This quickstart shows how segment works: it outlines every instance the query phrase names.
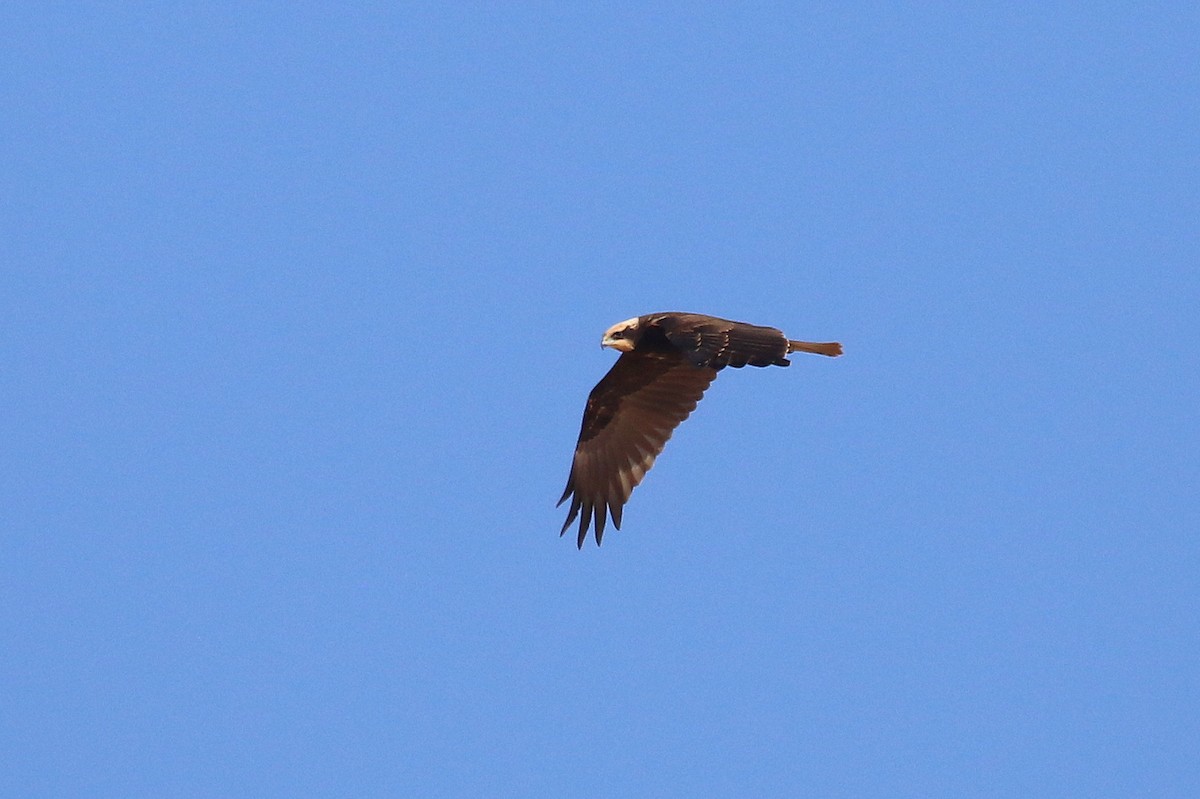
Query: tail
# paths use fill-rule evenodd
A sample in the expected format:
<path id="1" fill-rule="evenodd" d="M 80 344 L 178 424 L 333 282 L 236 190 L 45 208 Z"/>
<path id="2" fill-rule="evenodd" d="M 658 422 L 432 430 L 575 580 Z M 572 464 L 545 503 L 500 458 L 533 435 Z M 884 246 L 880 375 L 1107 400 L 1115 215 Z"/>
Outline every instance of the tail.
<path id="1" fill-rule="evenodd" d="M 822 343 L 788 340 L 788 352 L 804 352 L 818 354 L 832 357 L 836 357 L 843 354 L 843 349 L 841 344 L 837 342 L 826 342 Z"/>

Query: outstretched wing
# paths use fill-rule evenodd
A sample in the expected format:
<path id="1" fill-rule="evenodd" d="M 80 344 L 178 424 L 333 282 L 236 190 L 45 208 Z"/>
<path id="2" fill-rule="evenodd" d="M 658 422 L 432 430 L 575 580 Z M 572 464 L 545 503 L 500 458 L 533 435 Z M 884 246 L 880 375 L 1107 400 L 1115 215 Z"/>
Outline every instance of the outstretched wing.
<path id="1" fill-rule="evenodd" d="M 786 356 L 789 351 L 789 343 L 783 332 L 775 328 L 753 325 L 704 315 L 680 313 L 665 313 L 648 317 L 648 323 L 660 327 L 670 344 L 680 349 L 686 358 L 694 365 L 710 366 L 719 369 L 729 366 L 740 368 L 748 365 L 762 367 L 774 365 L 790 366 Z"/>
<path id="2" fill-rule="evenodd" d="M 559 505 L 571 497 L 570 512 L 559 535 L 564 533 L 581 512 L 577 543 L 581 548 L 594 516 L 596 543 L 601 542 L 607 516 L 611 515 L 614 526 L 619 530 L 623 505 L 651 467 L 675 428 L 691 413 L 716 375 L 716 369 L 693 366 L 677 352 L 631 352 L 624 353 L 589 395 L 568 481 Z"/>

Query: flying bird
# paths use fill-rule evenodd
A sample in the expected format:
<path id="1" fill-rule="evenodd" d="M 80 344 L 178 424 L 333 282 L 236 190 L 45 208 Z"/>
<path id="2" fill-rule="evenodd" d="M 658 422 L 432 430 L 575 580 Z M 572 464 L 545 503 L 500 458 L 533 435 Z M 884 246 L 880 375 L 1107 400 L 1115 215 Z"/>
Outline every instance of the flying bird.
<path id="1" fill-rule="evenodd" d="M 842 345 L 836 342 L 818 343 L 789 340 L 781 330 L 692 313 L 667 312 L 644 315 L 617 323 L 605 331 L 600 345 L 622 352 L 615 364 L 589 394 L 568 480 L 558 506 L 571 497 L 570 510 L 559 536 L 579 517 L 577 545 L 581 549 L 594 516 L 596 544 L 600 544 L 609 514 L 616 529 L 620 529 L 623 506 L 662 450 L 676 427 L 689 416 L 719 371 L 727 366 L 789 366 L 788 353 L 805 352 L 834 357 L 842 354 Z"/>

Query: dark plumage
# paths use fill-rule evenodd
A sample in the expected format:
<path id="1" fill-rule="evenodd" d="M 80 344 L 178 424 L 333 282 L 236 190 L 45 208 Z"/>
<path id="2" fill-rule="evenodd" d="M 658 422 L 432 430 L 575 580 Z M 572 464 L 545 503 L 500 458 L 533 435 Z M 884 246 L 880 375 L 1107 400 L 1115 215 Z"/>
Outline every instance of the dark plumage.
<path id="1" fill-rule="evenodd" d="M 594 518 L 596 543 L 600 545 L 608 515 L 619 530 L 623 507 L 676 428 L 691 413 L 718 372 L 725 367 L 790 365 L 787 354 L 798 351 L 834 356 L 842 354 L 841 344 L 791 341 L 778 329 L 753 325 L 697 314 L 667 312 L 650 314 L 621 322 L 606 331 L 601 343 L 623 353 L 589 395 L 568 481 L 559 505 L 571 498 L 569 513 L 560 535 L 579 517 L 577 545 L 581 548 Z"/>

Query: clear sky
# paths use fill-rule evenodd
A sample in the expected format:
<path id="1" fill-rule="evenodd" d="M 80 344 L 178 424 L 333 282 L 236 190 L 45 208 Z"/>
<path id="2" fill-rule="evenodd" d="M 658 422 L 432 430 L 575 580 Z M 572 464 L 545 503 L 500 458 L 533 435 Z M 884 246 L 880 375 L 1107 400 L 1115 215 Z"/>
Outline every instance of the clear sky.
<path id="1" fill-rule="evenodd" d="M 7 4 L 0 19 L 0 796 L 451 796 L 1192 797 L 1200 795 L 1200 21 L 1195 3 L 477 4 Z M 587 393 L 616 357 L 597 343 L 610 323 L 659 309 L 694 311 L 783 328 L 791 337 L 844 342 L 843 359 L 796 356 L 790 369 L 724 371 L 598 547 L 558 536 L 561 494 Z"/>

